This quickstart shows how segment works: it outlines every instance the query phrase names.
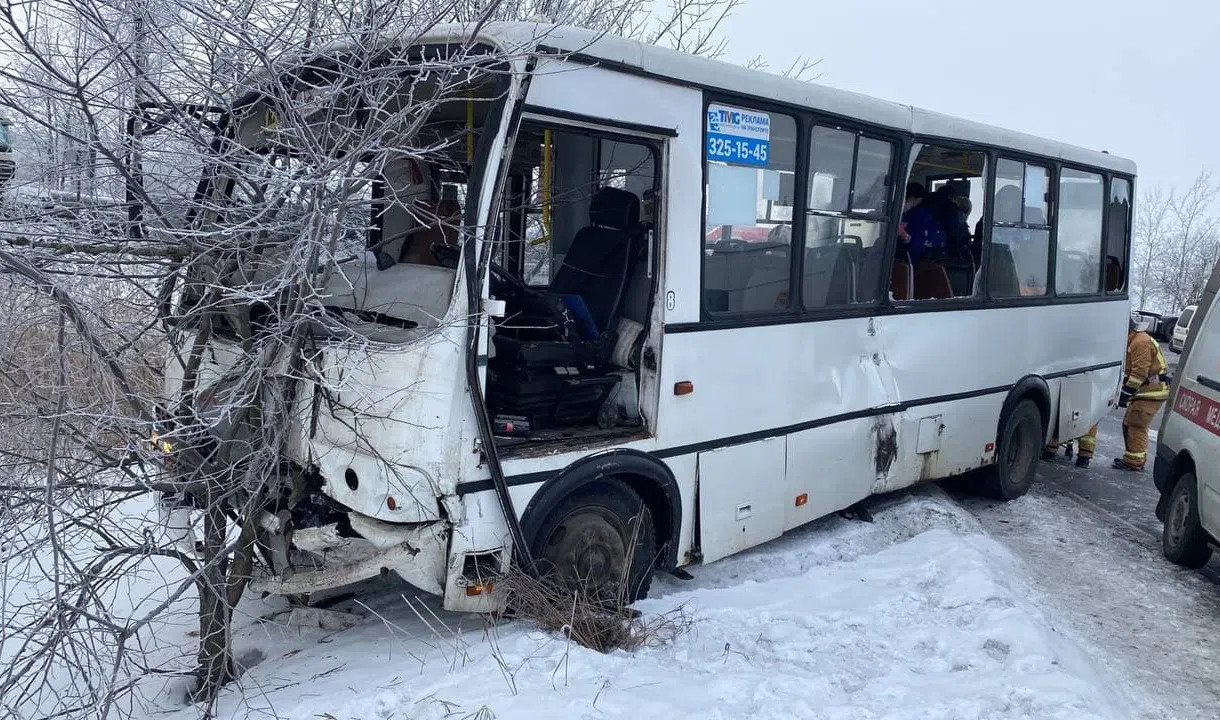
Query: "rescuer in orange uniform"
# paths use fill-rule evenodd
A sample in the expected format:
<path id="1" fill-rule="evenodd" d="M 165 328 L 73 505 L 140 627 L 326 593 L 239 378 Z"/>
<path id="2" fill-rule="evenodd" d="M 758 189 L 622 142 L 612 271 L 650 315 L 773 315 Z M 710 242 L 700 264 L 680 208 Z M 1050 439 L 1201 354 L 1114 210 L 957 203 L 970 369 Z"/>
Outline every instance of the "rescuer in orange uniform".
<path id="1" fill-rule="evenodd" d="M 1148 430 L 1154 417 L 1168 396 L 1169 387 L 1168 366 L 1155 340 L 1136 326 L 1134 320 L 1130 320 L 1125 365 L 1126 376 L 1118 406 L 1127 408 L 1123 423 L 1125 450 L 1123 457 L 1114 459 L 1114 467 L 1125 470 L 1141 471 L 1146 463 L 1148 440 Z"/>

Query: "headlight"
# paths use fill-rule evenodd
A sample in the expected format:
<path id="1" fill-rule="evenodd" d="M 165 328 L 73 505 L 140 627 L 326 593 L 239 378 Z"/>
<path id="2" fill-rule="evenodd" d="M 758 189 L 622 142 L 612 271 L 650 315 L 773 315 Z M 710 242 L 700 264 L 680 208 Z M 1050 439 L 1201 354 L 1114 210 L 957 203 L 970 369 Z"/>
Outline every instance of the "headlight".
<path id="1" fill-rule="evenodd" d="M 172 453 L 173 449 L 170 442 L 160 437 L 159 434 L 155 432 L 150 433 L 150 443 L 154 449 L 159 450 L 167 455 Z"/>

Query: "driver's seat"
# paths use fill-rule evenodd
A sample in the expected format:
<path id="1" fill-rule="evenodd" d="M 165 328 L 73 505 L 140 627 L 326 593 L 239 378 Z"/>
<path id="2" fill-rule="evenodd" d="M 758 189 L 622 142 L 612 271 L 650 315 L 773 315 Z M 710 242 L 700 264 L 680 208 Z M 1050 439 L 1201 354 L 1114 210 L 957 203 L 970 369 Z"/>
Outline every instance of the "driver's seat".
<path id="1" fill-rule="evenodd" d="M 632 233 L 639 226 L 640 202 L 634 193 L 606 186 L 598 190 L 590 201 L 590 225 L 577 232 L 550 285 L 550 292 L 560 295 L 574 295 L 581 297 L 598 334 L 611 330 L 618 315 L 630 268 Z"/>
<path id="2" fill-rule="evenodd" d="M 640 202 L 633 193 L 613 188 L 602 188 L 591 198 L 590 225 L 578 231 L 546 292 L 518 289 L 509 304 L 509 312 L 493 337 L 496 352 L 488 367 L 488 406 L 497 418 L 511 418 L 519 428 L 521 418 L 534 429 L 565 425 L 579 425 L 592 422 L 609 393 L 622 379 L 608 368 L 618 337 L 616 330 L 633 256 L 634 233 L 639 227 Z"/>

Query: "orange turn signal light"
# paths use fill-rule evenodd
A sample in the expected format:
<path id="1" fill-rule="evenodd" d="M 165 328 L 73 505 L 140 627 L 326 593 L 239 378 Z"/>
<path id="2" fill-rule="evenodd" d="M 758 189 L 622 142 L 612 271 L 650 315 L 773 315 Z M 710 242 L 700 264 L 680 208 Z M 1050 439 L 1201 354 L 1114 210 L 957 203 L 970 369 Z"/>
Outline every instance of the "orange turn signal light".
<path id="1" fill-rule="evenodd" d="M 687 395 L 693 393 L 694 389 L 693 382 L 689 381 L 681 381 L 674 384 L 674 394 L 677 396 Z"/>
<path id="2" fill-rule="evenodd" d="M 803 493 L 795 497 L 795 507 L 801 507 L 807 504 L 808 500 L 808 493 Z"/>
<path id="3" fill-rule="evenodd" d="M 397 502 L 393 496 L 389 496 L 386 503 L 389 510 L 393 511 L 397 509 Z"/>
<path id="4" fill-rule="evenodd" d="M 494 588 L 494 583 L 489 582 L 487 583 L 481 583 L 466 585 L 465 592 L 468 597 L 478 596 L 491 593 Z"/>

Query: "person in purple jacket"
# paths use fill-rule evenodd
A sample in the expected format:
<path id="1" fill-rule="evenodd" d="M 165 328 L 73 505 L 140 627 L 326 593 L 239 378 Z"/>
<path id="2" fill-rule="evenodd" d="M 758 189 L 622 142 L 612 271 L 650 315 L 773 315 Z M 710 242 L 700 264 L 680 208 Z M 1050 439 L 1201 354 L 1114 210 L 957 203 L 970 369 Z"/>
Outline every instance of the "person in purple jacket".
<path id="1" fill-rule="evenodd" d="M 916 265 L 922 259 L 935 255 L 944 250 L 946 243 L 946 235 L 936 220 L 933 212 L 926 206 L 927 190 L 921 183 L 913 182 L 907 185 L 900 235 L 909 253 L 912 265 Z"/>

